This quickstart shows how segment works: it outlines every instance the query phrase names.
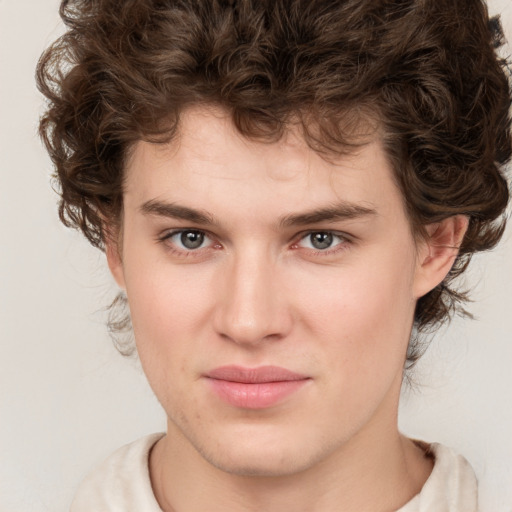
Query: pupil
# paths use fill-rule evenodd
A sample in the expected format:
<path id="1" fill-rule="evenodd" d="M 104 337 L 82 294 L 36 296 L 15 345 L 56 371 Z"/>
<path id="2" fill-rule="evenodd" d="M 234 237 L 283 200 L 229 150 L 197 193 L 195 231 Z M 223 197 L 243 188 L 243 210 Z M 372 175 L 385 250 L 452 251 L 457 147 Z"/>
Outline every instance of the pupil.
<path id="1" fill-rule="evenodd" d="M 204 240 L 204 234 L 196 231 L 186 231 L 181 234 L 181 242 L 183 246 L 189 249 L 195 249 L 199 248 L 202 244 Z"/>
<path id="2" fill-rule="evenodd" d="M 333 241 L 333 236 L 331 233 L 327 233 L 319 232 L 320 233 L 315 233 L 311 235 L 311 242 L 313 246 L 317 249 L 325 249 L 331 246 Z"/>

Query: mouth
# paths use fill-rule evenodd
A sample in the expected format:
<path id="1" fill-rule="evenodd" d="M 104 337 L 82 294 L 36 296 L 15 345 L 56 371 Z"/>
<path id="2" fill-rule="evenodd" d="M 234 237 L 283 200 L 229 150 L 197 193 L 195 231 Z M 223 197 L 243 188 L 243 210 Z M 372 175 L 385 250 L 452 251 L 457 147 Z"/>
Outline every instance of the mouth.
<path id="1" fill-rule="evenodd" d="M 311 378 L 280 367 L 272 366 L 265 366 L 254 368 L 246 368 L 238 366 L 223 366 L 208 372 L 205 376 L 215 394 L 222 400 L 232 406 L 245 409 L 262 409 L 274 406 L 282 402 L 303 387 Z"/>

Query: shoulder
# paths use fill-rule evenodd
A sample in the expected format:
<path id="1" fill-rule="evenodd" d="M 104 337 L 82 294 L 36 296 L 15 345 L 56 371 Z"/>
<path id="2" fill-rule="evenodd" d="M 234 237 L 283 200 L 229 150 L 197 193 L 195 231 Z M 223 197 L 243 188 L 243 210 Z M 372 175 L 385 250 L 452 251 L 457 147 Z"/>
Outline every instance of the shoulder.
<path id="1" fill-rule="evenodd" d="M 477 482 L 474 472 L 467 460 L 450 448 L 437 443 L 426 445 L 418 443 L 422 446 L 427 446 L 426 455 L 434 457 L 435 461 L 431 475 L 425 483 L 420 493 L 397 512 L 477 512 L 478 508 Z"/>
<path id="2" fill-rule="evenodd" d="M 164 434 L 152 434 L 120 448 L 85 478 L 79 487 L 71 506 L 70 512 L 131 512 L 138 512 L 142 510 L 146 512 L 161 512 L 152 491 L 148 467 L 148 459 L 150 450 Z"/>

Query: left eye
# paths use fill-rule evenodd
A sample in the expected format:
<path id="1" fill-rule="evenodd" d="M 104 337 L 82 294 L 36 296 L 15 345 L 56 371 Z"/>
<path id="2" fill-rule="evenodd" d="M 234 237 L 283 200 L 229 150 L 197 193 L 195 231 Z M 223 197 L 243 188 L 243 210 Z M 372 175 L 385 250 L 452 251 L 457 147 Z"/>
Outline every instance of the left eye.
<path id="1" fill-rule="evenodd" d="M 331 248 L 344 242 L 346 240 L 340 235 L 338 235 L 332 232 L 324 231 L 320 231 L 316 232 L 311 232 L 301 239 L 297 245 L 307 248 L 317 250 L 325 250 Z"/>
<path id="2" fill-rule="evenodd" d="M 179 248 L 184 250 L 191 251 L 199 249 L 212 243 L 209 238 L 205 233 L 201 231 L 191 230 L 181 230 L 183 231 L 178 231 L 171 234 L 166 238 Z"/>

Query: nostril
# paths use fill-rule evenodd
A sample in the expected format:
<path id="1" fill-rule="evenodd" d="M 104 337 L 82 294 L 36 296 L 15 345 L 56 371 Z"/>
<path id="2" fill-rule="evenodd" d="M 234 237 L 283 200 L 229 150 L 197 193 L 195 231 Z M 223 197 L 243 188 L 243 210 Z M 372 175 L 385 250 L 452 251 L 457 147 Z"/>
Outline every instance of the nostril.
<path id="1" fill-rule="evenodd" d="M 269 308 L 239 310 L 236 315 L 228 310 L 218 311 L 215 321 L 215 329 L 222 338 L 238 344 L 252 345 L 256 345 L 266 341 L 277 341 L 286 336 L 290 329 L 290 322 L 287 314 L 285 308 L 279 308 L 274 305 Z"/>

